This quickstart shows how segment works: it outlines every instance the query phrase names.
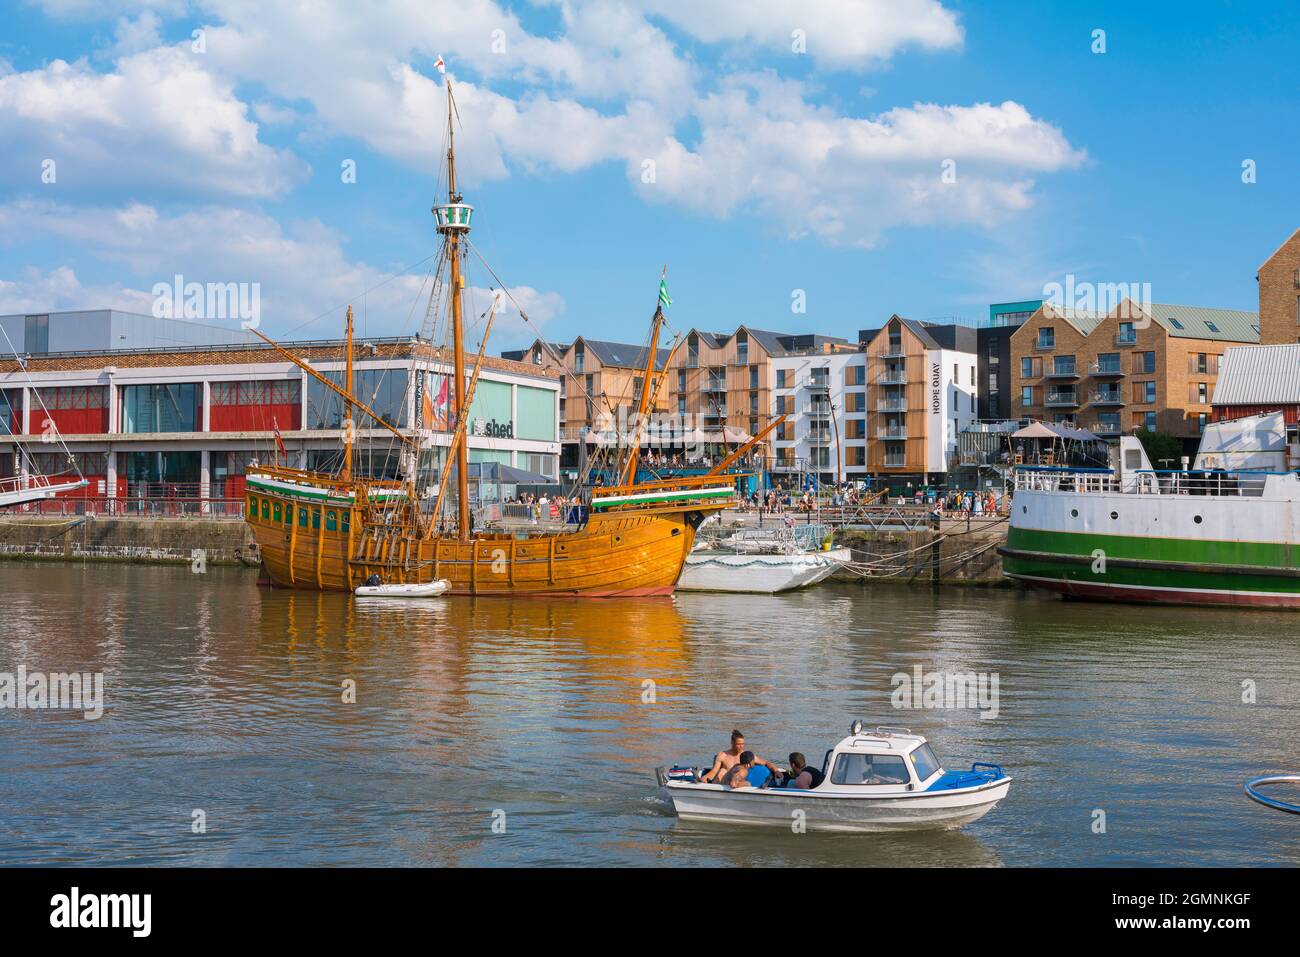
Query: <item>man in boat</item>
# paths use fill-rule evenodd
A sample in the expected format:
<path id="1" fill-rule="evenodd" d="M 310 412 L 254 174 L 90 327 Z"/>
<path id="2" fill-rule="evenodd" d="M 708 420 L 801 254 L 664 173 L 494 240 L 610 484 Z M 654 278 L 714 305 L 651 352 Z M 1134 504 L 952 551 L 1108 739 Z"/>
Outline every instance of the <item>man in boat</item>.
<path id="1" fill-rule="evenodd" d="M 808 790 L 816 787 L 821 784 L 823 777 L 822 772 L 818 769 L 808 766 L 805 756 L 799 752 L 789 754 L 790 771 L 786 777 L 784 787 L 795 789 Z"/>
<path id="2" fill-rule="evenodd" d="M 780 778 L 784 772 L 779 768 L 759 758 L 750 751 L 743 751 L 735 764 L 722 782 L 734 789 L 766 787 Z"/>
<path id="3" fill-rule="evenodd" d="M 713 767 L 699 779 L 704 783 L 729 783 L 730 776 L 745 754 L 749 754 L 752 759 L 751 765 L 756 765 L 767 770 L 768 774 L 776 774 L 780 769 L 744 750 L 745 741 L 743 733 L 734 729 L 731 734 L 731 747 L 717 753 Z"/>

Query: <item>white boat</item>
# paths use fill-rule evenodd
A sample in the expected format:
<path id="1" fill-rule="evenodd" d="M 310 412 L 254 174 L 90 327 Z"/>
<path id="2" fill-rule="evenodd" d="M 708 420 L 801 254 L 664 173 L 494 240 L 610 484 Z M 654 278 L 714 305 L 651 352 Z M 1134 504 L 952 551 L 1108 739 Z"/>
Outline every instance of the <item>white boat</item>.
<path id="1" fill-rule="evenodd" d="M 369 585 L 369 584 L 358 586 L 355 590 L 356 596 L 365 597 L 412 598 L 438 597 L 451 589 L 451 582 L 443 578 L 427 583 L 400 583 Z"/>
<path id="2" fill-rule="evenodd" d="M 883 727 L 863 733 L 861 722 L 855 722 L 850 733 L 826 754 L 821 783 L 807 791 L 770 786 L 739 788 L 699 781 L 698 769 L 680 767 L 656 769 L 657 780 L 668 792 L 679 818 L 734 823 L 788 826 L 799 822 L 811 830 L 863 832 L 958 828 L 981 818 L 1007 796 L 1012 780 L 998 764 L 975 763 L 968 771 L 946 771 L 938 762 L 925 738 L 906 729 Z"/>
<path id="3" fill-rule="evenodd" d="M 736 529 L 704 526 L 699 532 L 696 546 L 688 556 L 677 586 L 677 591 L 693 591 L 772 594 L 810 586 L 828 578 L 853 558 L 849 548 L 828 549 L 832 533 L 827 526 L 791 524 L 785 527 Z"/>
<path id="4" fill-rule="evenodd" d="M 784 554 L 758 554 L 707 549 L 692 552 L 688 556 L 677 586 L 677 591 L 695 591 L 773 594 L 813 585 L 829 577 L 852 558 L 850 548 Z"/>

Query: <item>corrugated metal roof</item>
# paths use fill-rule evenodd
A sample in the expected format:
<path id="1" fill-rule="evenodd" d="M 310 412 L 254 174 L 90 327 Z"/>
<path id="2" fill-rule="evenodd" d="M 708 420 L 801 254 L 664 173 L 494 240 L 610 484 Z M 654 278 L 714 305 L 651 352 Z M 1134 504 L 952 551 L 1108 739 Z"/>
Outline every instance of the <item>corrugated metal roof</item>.
<path id="1" fill-rule="evenodd" d="M 1212 400 L 1214 405 L 1287 405 L 1300 403 L 1300 343 L 1262 346 L 1238 346 L 1227 349 L 1221 364 L 1219 376 Z"/>
<path id="2" fill-rule="evenodd" d="M 1170 335 L 1177 337 L 1239 342 L 1259 342 L 1259 319 L 1257 313 L 1234 310 L 1151 303 L 1148 307 L 1153 319 L 1166 329 Z"/>

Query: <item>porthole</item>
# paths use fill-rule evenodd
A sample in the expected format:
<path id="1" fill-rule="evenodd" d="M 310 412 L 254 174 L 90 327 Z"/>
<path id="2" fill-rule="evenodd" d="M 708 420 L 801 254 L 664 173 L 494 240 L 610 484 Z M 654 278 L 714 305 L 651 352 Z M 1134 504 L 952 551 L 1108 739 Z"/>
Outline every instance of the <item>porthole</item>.
<path id="1" fill-rule="evenodd" d="M 1202 524 L 1203 520 L 1202 516 L 1197 515 L 1193 517 L 1196 524 Z"/>
<path id="2" fill-rule="evenodd" d="M 1072 509 L 1071 513 L 1071 517 L 1075 518 L 1079 518 L 1078 517 L 1079 514 L 1077 509 Z"/>
<path id="3" fill-rule="evenodd" d="M 1022 513 L 1027 514 L 1027 506 L 1022 506 Z"/>
<path id="4" fill-rule="evenodd" d="M 1113 520 L 1118 520 L 1119 516 L 1118 511 L 1112 511 L 1110 514 L 1110 518 Z"/>

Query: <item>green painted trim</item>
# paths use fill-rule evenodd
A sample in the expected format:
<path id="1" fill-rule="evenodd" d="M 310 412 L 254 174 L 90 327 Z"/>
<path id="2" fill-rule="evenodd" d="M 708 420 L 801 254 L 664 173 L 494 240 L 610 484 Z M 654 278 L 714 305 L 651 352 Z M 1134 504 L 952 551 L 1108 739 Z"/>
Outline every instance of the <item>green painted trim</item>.
<path id="1" fill-rule="evenodd" d="M 1024 576 L 1085 583 L 1234 592 L 1261 592 L 1300 594 L 1300 579 L 1293 573 L 1300 568 L 1300 547 L 1292 545 L 1183 539 L 1149 539 L 1126 536 L 1044 531 L 1011 527 L 1003 554 L 1003 572 L 1010 577 Z M 1094 573 L 1093 551 L 1101 551 L 1106 556 L 1105 572 Z"/>
<path id="2" fill-rule="evenodd" d="M 713 489 L 691 490 L 673 492 L 657 493 L 647 493 L 635 495 L 606 497 L 602 499 L 593 497 L 592 502 L 592 509 L 599 509 L 617 505 L 636 504 L 666 501 L 679 501 L 692 498 L 730 496 L 735 494 L 733 488 L 717 488 Z"/>

